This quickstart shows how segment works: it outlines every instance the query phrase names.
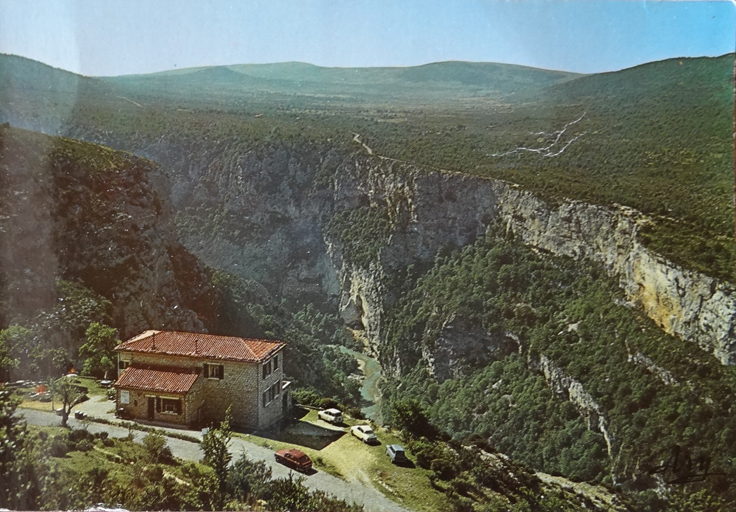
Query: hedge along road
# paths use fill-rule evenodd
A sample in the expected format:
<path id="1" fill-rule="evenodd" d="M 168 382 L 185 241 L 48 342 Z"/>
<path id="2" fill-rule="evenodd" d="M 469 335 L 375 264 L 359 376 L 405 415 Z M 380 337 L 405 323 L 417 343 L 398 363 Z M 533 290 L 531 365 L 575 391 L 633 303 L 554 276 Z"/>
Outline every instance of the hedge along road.
<path id="1" fill-rule="evenodd" d="M 314 474 L 304 477 L 303 485 L 314 490 L 322 490 L 348 502 L 364 505 L 366 511 L 406 512 L 407 510 L 389 499 L 375 489 L 357 481 L 347 482 L 319 470 Z M 233 436 L 230 448 L 235 460 L 244 454 L 251 460 L 264 460 L 276 478 L 287 477 L 291 470 L 275 462 L 273 451 Z M 193 461 L 201 461 L 203 454 L 198 443 L 167 437 L 167 444 L 176 458 Z M 130 430 L 121 426 L 95 423 L 91 421 L 83 422 L 70 417 L 68 424 L 72 429 L 85 429 L 92 433 L 105 432 L 114 437 L 126 437 Z M 29 409 L 18 409 L 16 414 L 25 418 L 28 424 L 39 426 L 60 426 L 60 418 L 54 413 Z M 201 432 L 160 428 L 164 434 L 168 431 L 186 434 L 201 439 Z M 147 433 L 133 429 L 132 434 L 139 443 Z"/>

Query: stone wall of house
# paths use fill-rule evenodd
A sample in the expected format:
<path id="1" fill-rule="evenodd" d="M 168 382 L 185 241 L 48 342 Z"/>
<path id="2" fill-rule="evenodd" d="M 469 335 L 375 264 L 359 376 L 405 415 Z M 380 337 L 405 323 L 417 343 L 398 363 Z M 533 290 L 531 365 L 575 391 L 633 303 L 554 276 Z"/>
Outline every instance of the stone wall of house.
<path id="1" fill-rule="evenodd" d="M 126 405 L 121 404 L 120 399 L 120 395 L 123 390 L 117 389 L 117 401 L 118 407 L 123 407 L 130 418 L 134 419 L 147 421 L 149 420 L 148 409 L 148 401 L 149 397 L 153 397 L 168 398 L 184 400 L 184 396 L 179 395 L 159 393 L 137 390 L 128 390 L 130 398 L 130 403 Z M 154 405 L 154 413 L 153 422 L 168 423 L 183 425 L 188 425 L 188 417 L 186 407 L 183 401 L 182 408 L 182 414 L 176 414 L 164 412 L 157 412 Z"/>
<path id="2" fill-rule="evenodd" d="M 283 398 L 281 390 L 283 378 L 283 351 L 281 351 L 269 360 L 259 365 L 259 379 L 258 414 L 259 420 L 258 429 L 266 428 L 280 421 L 283 417 L 283 407 L 282 402 Z M 278 356 L 279 366 L 263 379 L 263 366 Z M 264 395 L 274 384 L 277 384 L 278 394 L 270 401 L 266 400 L 266 404 L 264 407 Z"/>
<path id="3" fill-rule="evenodd" d="M 236 427 L 257 428 L 258 420 L 257 402 L 258 398 L 258 364 L 222 361 L 217 363 L 224 366 L 224 379 L 208 378 L 204 380 L 203 390 L 204 398 L 203 420 L 205 424 L 218 423 L 224 419 L 227 408 L 231 407 L 232 425 Z"/>
<path id="4" fill-rule="evenodd" d="M 190 426 L 198 426 L 202 425 L 205 411 L 204 407 L 206 402 L 205 380 L 198 378 L 190 389 L 189 393 L 185 397 L 184 413 L 186 417 L 186 424 Z"/>

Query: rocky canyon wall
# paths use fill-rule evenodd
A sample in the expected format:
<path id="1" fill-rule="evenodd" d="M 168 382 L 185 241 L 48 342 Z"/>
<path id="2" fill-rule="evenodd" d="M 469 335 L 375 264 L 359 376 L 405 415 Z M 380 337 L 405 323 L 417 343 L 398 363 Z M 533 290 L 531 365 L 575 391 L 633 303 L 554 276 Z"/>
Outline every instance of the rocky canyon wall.
<path id="1" fill-rule="evenodd" d="M 358 157 L 347 160 L 337 169 L 334 194 L 336 211 L 362 204 L 387 207 L 394 230 L 373 266 L 359 271 L 349 262 L 337 256 L 338 247 L 331 246 L 332 259 L 341 285 L 343 311 L 354 317 L 359 315 L 376 352 L 380 352 L 382 312 L 394 302 L 390 294 L 376 293 L 377 284 L 369 284 L 372 279 L 379 282 L 394 270 L 413 263 L 431 261 L 439 249 L 448 245 L 461 247 L 474 241 L 498 221 L 520 241 L 528 246 L 553 254 L 591 261 L 601 265 L 611 276 L 617 276 L 629 301 L 639 307 L 666 332 L 694 342 L 726 364 L 736 364 L 736 293 L 733 286 L 696 272 L 681 268 L 648 250 L 637 239 L 638 228 L 650 220 L 634 209 L 619 206 L 610 208 L 571 201 L 551 205 L 512 184 L 454 173 L 423 170 L 378 157 Z M 356 313 L 358 303 L 363 310 Z"/>

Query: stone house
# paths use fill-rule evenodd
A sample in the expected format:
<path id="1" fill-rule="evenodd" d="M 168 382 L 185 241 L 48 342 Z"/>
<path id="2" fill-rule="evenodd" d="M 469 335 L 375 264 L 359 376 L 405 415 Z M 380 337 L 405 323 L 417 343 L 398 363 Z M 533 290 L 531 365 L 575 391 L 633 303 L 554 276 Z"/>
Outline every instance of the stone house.
<path id="1" fill-rule="evenodd" d="M 280 341 L 240 338 L 198 333 L 149 330 L 122 343 L 115 348 L 118 355 L 118 378 L 114 384 L 117 409 L 131 419 L 193 427 L 208 425 L 222 420 L 229 406 L 231 410 L 233 426 L 249 429 L 263 429 L 280 421 L 288 411 L 291 402 L 289 382 L 283 380 L 284 343 Z"/>

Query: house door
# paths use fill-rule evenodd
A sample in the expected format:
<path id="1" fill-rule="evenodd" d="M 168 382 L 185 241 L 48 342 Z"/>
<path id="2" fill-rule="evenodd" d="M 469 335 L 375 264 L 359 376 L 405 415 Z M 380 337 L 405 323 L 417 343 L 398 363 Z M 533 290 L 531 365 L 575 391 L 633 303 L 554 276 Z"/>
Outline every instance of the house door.
<path id="1" fill-rule="evenodd" d="M 155 398 L 153 397 L 148 397 L 148 420 L 154 420 L 155 404 Z"/>

